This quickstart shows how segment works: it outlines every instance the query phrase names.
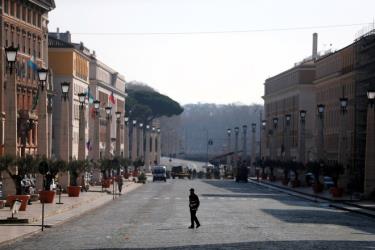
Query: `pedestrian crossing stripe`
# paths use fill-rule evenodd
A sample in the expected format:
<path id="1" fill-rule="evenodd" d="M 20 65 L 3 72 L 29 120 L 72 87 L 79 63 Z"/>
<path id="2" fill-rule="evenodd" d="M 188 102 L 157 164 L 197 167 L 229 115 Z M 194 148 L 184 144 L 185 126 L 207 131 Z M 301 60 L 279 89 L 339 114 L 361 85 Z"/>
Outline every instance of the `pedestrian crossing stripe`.
<path id="1" fill-rule="evenodd" d="M 248 198 L 240 197 L 199 197 L 200 200 L 224 200 L 237 201 L 235 200 L 241 201 L 254 200 L 258 200 L 257 198 L 253 198 L 249 197 Z M 173 199 L 178 200 L 188 200 L 188 197 L 151 197 L 143 197 L 144 200 L 150 199 L 159 200 L 159 199 L 164 200 L 169 200 Z"/>

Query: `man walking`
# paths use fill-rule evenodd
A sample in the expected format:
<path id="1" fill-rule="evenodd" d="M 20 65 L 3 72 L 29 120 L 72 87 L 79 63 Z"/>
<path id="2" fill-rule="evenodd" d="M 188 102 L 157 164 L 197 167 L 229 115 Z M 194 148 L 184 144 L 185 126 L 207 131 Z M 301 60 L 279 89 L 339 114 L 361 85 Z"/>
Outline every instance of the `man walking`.
<path id="1" fill-rule="evenodd" d="M 196 224 L 196 228 L 200 227 L 200 224 L 196 216 L 196 213 L 200 204 L 200 202 L 198 196 L 194 193 L 194 189 L 192 188 L 190 189 L 189 204 L 191 219 L 191 226 L 188 228 L 193 229 L 194 227 L 194 221 Z"/>

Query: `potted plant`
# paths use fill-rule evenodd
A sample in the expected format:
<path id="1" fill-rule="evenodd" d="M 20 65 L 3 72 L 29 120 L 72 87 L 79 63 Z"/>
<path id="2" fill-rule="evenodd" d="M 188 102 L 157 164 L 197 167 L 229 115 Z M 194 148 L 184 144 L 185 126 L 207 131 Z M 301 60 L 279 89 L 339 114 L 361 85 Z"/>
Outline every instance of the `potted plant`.
<path id="1" fill-rule="evenodd" d="M 147 179 L 146 174 L 145 176 L 144 172 L 140 172 L 142 173 L 138 176 L 138 183 L 143 183 L 144 185 Z"/>
<path id="2" fill-rule="evenodd" d="M 138 172 L 140 167 L 143 166 L 144 166 L 144 161 L 141 161 L 143 160 L 139 158 L 137 159 L 133 162 L 134 170 L 133 176 L 138 176 Z"/>
<path id="3" fill-rule="evenodd" d="M 301 169 L 302 171 L 304 167 L 303 163 L 297 162 L 291 162 L 291 170 L 292 170 L 294 174 L 294 178 L 291 182 L 291 184 L 293 188 L 300 187 L 301 185 L 301 183 L 299 179 L 299 172 Z"/>
<path id="4" fill-rule="evenodd" d="M 108 159 L 104 159 L 100 160 L 100 170 L 102 174 L 102 188 L 109 188 L 112 182 L 112 181 L 109 176 L 112 169 L 112 160 Z"/>
<path id="5" fill-rule="evenodd" d="M 15 200 L 20 200 L 21 204 L 20 211 L 25 211 L 28 203 L 30 199 L 30 195 L 27 192 L 26 187 L 22 184 L 24 179 L 27 175 L 32 174 L 36 172 L 37 165 L 39 160 L 29 155 L 15 159 L 14 157 L 7 155 L 0 157 L 0 171 L 6 171 L 13 181 L 15 185 L 15 195 L 9 195 L 7 198 L 7 203 L 10 207 Z"/>
<path id="6" fill-rule="evenodd" d="M 334 164 L 327 166 L 326 171 L 327 171 L 327 175 L 331 176 L 333 181 L 334 185 L 330 190 L 331 193 L 333 197 L 342 197 L 344 192 L 344 190 L 343 188 L 338 186 L 339 179 L 342 174 L 344 173 L 344 169 L 342 165 L 337 163 L 334 163 Z"/>
<path id="7" fill-rule="evenodd" d="M 283 177 L 282 184 L 286 186 L 289 184 L 290 178 L 289 179 L 290 163 L 288 162 L 284 162 L 282 165 L 283 173 Z"/>
<path id="8" fill-rule="evenodd" d="M 46 203 L 53 203 L 53 202 L 55 195 L 55 191 L 51 189 L 51 185 L 60 171 L 65 171 L 66 169 L 66 164 L 64 161 L 60 160 L 55 161 L 53 160 L 47 161 L 49 160 L 43 159 L 39 164 L 38 171 L 39 169 L 39 173 L 43 175 L 43 188 L 44 189 L 39 192 L 39 198 L 41 202 Z"/>
<path id="9" fill-rule="evenodd" d="M 84 172 L 88 167 L 88 161 L 84 160 L 73 160 L 69 162 L 68 167 L 70 175 L 70 186 L 67 187 L 68 196 L 71 197 L 79 197 L 80 192 L 82 187 L 78 184 L 78 178 L 82 172 Z"/>
<path id="10" fill-rule="evenodd" d="M 324 164 L 323 161 L 319 161 L 321 162 L 309 162 L 307 166 L 309 171 L 313 174 L 314 178 L 314 181 L 312 185 L 313 191 L 316 193 L 320 193 L 323 191 L 324 187 L 320 180 L 320 173 L 323 168 Z"/>

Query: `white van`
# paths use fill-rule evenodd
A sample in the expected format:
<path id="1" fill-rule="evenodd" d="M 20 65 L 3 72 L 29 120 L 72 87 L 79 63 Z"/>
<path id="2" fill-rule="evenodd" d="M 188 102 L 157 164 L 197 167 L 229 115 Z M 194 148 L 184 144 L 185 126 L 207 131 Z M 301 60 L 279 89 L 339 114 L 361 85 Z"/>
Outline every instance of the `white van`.
<path id="1" fill-rule="evenodd" d="M 166 182 L 167 177 L 166 174 L 166 166 L 157 166 L 153 167 L 152 171 L 153 177 L 153 181 L 160 180 Z"/>

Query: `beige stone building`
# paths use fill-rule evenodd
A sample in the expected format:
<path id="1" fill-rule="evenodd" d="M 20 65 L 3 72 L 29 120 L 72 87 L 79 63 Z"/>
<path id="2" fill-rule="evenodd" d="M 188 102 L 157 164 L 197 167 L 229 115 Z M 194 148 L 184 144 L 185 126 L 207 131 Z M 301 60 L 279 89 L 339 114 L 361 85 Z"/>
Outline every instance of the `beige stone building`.
<path id="1" fill-rule="evenodd" d="M 265 81 L 264 108 L 264 119 L 266 122 L 266 126 L 262 134 L 262 159 L 306 161 L 314 159 L 316 150 L 314 146 L 313 135 L 315 124 L 315 95 L 313 82 L 315 75 L 315 61 L 311 58 L 297 64 L 292 68 L 275 76 L 269 78 Z M 306 111 L 304 132 L 301 128 L 300 110 Z M 301 148 L 301 141 L 305 141 L 304 148 Z M 277 126 L 273 126 L 275 118 L 277 122 Z"/>

